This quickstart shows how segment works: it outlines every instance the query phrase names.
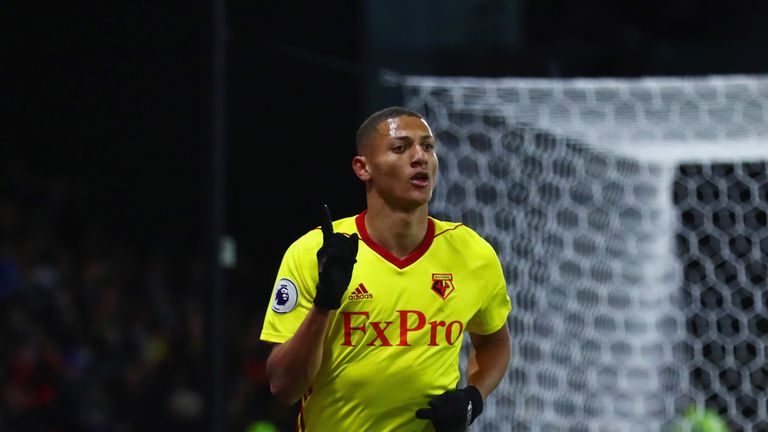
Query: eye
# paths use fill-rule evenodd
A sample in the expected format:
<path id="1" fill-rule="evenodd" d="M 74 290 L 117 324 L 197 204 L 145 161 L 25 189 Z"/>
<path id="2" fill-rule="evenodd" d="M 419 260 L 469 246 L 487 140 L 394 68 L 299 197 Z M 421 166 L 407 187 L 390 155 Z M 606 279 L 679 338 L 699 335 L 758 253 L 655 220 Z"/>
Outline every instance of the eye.
<path id="1" fill-rule="evenodd" d="M 397 144 L 392 147 L 392 151 L 396 153 L 402 153 L 405 151 L 406 147 L 404 144 Z"/>
<path id="2" fill-rule="evenodd" d="M 421 146 L 426 150 L 430 150 L 428 151 L 434 150 L 435 146 L 435 144 L 433 143 L 425 143 Z"/>

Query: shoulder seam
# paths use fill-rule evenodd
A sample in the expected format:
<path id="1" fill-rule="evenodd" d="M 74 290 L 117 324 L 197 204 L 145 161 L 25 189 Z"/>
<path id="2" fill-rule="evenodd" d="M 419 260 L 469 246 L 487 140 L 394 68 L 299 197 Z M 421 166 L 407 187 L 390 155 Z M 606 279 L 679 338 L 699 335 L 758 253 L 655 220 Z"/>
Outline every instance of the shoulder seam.
<path id="1" fill-rule="evenodd" d="M 462 223 L 458 223 L 458 224 L 450 228 L 448 228 L 438 233 L 435 233 L 434 237 L 437 237 L 443 234 L 457 229 L 460 227 L 464 226 L 464 224 Z"/>

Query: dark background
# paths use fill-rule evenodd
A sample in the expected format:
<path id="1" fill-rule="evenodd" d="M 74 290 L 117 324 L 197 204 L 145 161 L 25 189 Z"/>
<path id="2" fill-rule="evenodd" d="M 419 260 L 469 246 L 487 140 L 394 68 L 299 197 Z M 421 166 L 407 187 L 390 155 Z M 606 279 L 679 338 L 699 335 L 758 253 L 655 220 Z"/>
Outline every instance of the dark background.
<path id="1" fill-rule="evenodd" d="M 355 128 L 368 112 L 399 101 L 399 90 L 381 85 L 376 76 L 383 68 L 406 74 L 497 76 L 619 76 L 759 73 L 768 71 L 766 3 L 759 1 L 726 2 L 677 0 L 630 2 L 591 0 L 582 2 L 477 0 L 468 2 L 349 2 L 315 3 L 229 1 L 227 5 L 228 30 L 226 76 L 227 226 L 244 250 L 263 255 L 266 269 L 272 267 L 276 253 L 268 249 L 282 249 L 290 238 L 316 223 L 311 218 L 320 201 L 328 201 L 339 216 L 362 209 L 363 191 L 349 169 Z M 91 187 L 100 207 L 90 215 L 117 227 L 125 237 L 165 246 L 187 243 L 205 228 L 206 187 L 211 141 L 211 2 L 110 2 L 106 5 L 18 2 L 5 8 L 3 75 L 5 104 L 4 149 L 49 176 L 77 178 Z M 445 24 L 436 23 L 433 16 L 443 17 Z M 439 11 L 454 8 L 454 15 Z"/>
<path id="2" fill-rule="evenodd" d="M 259 324 L 283 250 L 297 237 L 320 222 L 320 203 L 328 203 L 336 217 L 349 216 L 364 209 L 363 187 L 350 171 L 355 128 L 370 112 L 401 101 L 398 88 L 382 84 L 378 75 L 386 70 L 404 74 L 547 77 L 739 74 L 768 73 L 768 3 L 760 1 L 725 2 L 682 0 L 613 2 L 605 0 L 570 2 L 546 0 L 394 1 L 329 2 L 226 1 L 225 89 L 225 231 L 237 241 L 238 266 L 226 273 L 224 300 L 225 391 L 231 396 L 236 376 L 250 374 L 251 405 L 243 403 L 235 413 L 234 430 L 258 418 L 290 418 L 292 413 L 255 407 L 264 401 L 259 361 L 264 354 L 257 341 Z M 204 320 L 206 292 L 206 240 L 210 230 L 213 74 L 213 3 L 195 0 L 187 2 L 109 2 L 101 4 L 18 2 L 4 6 L 0 78 L 4 113 L 0 137 L 2 249 L 6 257 L 16 257 L 22 270 L 37 262 L 86 261 L 88 256 L 132 257 L 143 266 L 159 255 L 166 264 L 174 298 L 189 299 Z M 126 303 L 152 302 L 128 285 L 119 289 Z M 190 372 L 189 386 L 206 391 L 204 372 Z M 84 276 L 71 279 L 76 286 Z"/>

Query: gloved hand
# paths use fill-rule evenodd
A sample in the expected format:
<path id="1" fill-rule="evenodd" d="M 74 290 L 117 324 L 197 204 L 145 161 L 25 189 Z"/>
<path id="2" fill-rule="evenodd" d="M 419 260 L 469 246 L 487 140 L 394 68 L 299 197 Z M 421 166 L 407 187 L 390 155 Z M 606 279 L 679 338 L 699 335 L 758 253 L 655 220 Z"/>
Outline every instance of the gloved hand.
<path id="1" fill-rule="evenodd" d="M 471 423 L 480 415 L 483 409 L 483 400 L 480 392 L 474 385 L 470 385 L 464 388 L 445 392 L 433 398 L 428 402 L 429 408 L 421 408 L 416 411 L 416 417 L 422 419 L 428 419 L 432 421 L 437 432 L 455 432 L 466 431 Z"/>
<path id="2" fill-rule="evenodd" d="M 343 297 L 349 285 L 358 249 L 358 236 L 355 232 L 349 236 L 339 233 L 334 233 L 330 211 L 324 204 L 325 218 L 321 226 L 323 237 L 323 244 L 317 253 L 319 277 L 314 303 L 317 307 L 328 310 L 334 310 L 339 308 Z"/>

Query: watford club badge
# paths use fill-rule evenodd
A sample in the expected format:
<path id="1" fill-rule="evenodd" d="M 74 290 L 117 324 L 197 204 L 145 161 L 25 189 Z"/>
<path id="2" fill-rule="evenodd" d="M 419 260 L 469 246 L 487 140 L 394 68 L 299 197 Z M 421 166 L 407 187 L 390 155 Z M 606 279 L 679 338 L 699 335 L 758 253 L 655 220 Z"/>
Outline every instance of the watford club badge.
<path id="1" fill-rule="evenodd" d="M 432 273 L 432 282 L 431 289 L 439 296 L 444 300 L 455 290 L 455 287 L 452 280 L 453 278 L 452 274 L 448 273 Z"/>

